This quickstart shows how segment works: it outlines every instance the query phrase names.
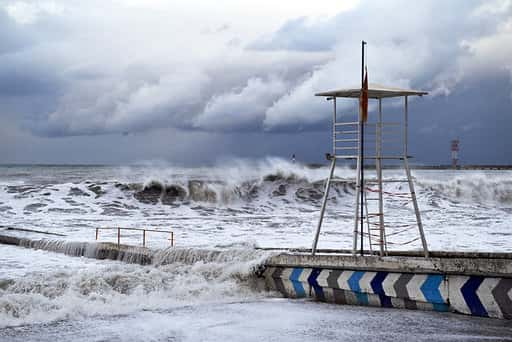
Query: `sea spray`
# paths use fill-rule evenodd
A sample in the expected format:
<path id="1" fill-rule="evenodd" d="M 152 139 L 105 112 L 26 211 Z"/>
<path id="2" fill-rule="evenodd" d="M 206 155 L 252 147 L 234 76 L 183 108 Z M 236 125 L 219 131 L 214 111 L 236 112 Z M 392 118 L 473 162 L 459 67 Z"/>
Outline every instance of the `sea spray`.
<path id="1" fill-rule="evenodd" d="M 115 227 L 145 228 L 174 231 L 176 245 L 206 248 L 223 243 L 235 243 L 250 240 L 264 247 L 310 247 L 313 228 L 317 222 L 325 181 L 328 171 L 325 167 L 314 168 L 280 159 L 267 158 L 259 161 L 236 160 L 226 161 L 210 167 L 186 168 L 160 164 L 129 167 L 47 167 L 41 166 L 0 169 L 5 175 L 0 181 L 0 214 L 3 226 L 34 229 L 67 235 L 66 239 L 76 241 L 92 241 L 96 228 L 106 227 L 110 230 L 100 230 L 99 241 L 117 242 Z M 509 224 L 512 213 L 512 188 L 510 171 L 413 170 L 419 207 L 430 246 L 438 249 L 461 250 L 498 248 L 503 251 L 511 250 L 502 236 L 509 236 Z M 350 248 L 352 240 L 355 184 L 355 170 L 339 168 L 336 172 L 327 207 L 322 233 L 329 237 L 321 240 L 324 248 Z M 387 227 L 415 225 L 411 203 L 387 195 L 409 192 L 407 183 L 390 182 L 384 184 L 386 221 Z M 149 232 L 146 236 L 146 247 L 163 248 L 169 245 L 166 234 Z M 121 244 L 142 245 L 142 233 L 138 231 L 123 231 L 121 238 Z M 405 177 L 400 170 L 384 170 L 384 180 L 399 180 Z M 409 241 L 417 235 L 413 229 L 403 235 L 403 241 Z M 422 247 L 412 244 L 411 249 Z"/>
<path id="2" fill-rule="evenodd" d="M 439 196 L 447 199 L 463 201 L 468 203 L 475 202 L 481 204 L 489 203 L 493 204 L 512 205 L 512 178 L 509 176 L 490 176 L 482 173 L 482 174 L 457 175 L 451 178 L 444 180 L 429 178 L 425 177 L 416 181 L 417 183 L 424 192 L 431 192 L 433 196 Z"/>
<path id="3" fill-rule="evenodd" d="M 235 248 L 224 250 L 205 250 L 189 248 L 169 248 L 161 250 L 150 250 L 143 248 L 132 248 L 131 255 L 125 254 L 117 260 L 140 263 L 135 255 L 136 251 L 151 256 L 152 264 L 144 266 L 108 261 L 103 264 L 94 264 L 94 267 L 61 269 L 57 271 L 50 269 L 32 272 L 21 278 L 3 280 L 0 290 L 0 327 L 39 322 L 46 322 L 62 319 L 77 319 L 94 315 L 117 315 L 143 310 L 171 310 L 176 307 L 198 303 L 254 300 L 263 296 L 273 295 L 261 291 L 262 285 L 254 275 L 255 271 L 271 253 L 247 248 Z M 74 243 L 62 241 L 19 239 L 22 246 L 62 253 L 67 255 L 97 257 L 102 244 Z"/>

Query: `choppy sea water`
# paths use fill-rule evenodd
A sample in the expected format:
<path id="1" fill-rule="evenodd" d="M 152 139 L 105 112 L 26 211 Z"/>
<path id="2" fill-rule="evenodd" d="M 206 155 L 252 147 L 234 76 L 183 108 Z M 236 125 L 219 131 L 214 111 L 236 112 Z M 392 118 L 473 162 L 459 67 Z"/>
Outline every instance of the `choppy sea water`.
<path id="1" fill-rule="evenodd" d="M 142 227 L 174 230 L 178 247 L 192 255 L 198 248 L 221 249 L 228 257 L 198 261 L 188 258 L 177 258 L 174 264 L 143 266 L 73 257 L 47 252 L 0 245 L 0 340 L 75 340 L 79 336 L 86 340 L 169 340 L 184 341 L 207 340 L 328 340 L 512 340 L 511 322 L 463 317 L 458 315 L 330 305 L 282 299 L 278 294 L 261 291 L 250 276 L 254 266 L 269 254 L 253 247 L 310 247 L 319 209 L 327 168 L 314 169 L 275 158 L 257 162 L 236 161 L 214 167 L 189 169 L 159 165 L 131 167 L 67 166 L 22 166 L 0 167 L 0 214 L 3 226 L 41 230 L 66 235 L 56 238 L 75 241 L 93 241 L 96 227 Z M 426 234 L 430 247 L 437 250 L 512 251 L 512 171 L 413 171 Z M 329 202 L 319 247 L 350 248 L 353 220 L 354 170 L 339 168 Z M 385 189 L 390 198 L 386 203 L 386 223 L 390 228 L 390 241 L 396 249 L 419 249 L 418 241 L 402 246 L 417 235 L 414 229 L 403 229 L 415 221 L 411 205 L 398 195 L 407 189 L 404 183 L 387 183 Z M 167 236 L 147 233 L 149 247 L 169 252 Z M 123 232 L 122 243 L 141 244 L 140 232 Z M 114 231 L 100 231 L 100 241 L 115 241 Z M 404 178 L 398 170 L 385 170 L 385 179 Z"/>

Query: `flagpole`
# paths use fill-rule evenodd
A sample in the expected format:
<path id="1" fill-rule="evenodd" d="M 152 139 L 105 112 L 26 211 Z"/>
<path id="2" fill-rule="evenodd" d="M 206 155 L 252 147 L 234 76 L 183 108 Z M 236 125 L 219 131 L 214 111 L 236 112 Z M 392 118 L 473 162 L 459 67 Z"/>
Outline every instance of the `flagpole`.
<path id="1" fill-rule="evenodd" d="M 360 128 L 361 132 L 360 151 L 360 187 L 360 254 L 363 255 L 363 230 L 364 200 L 363 195 L 364 197 L 364 125 L 362 109 L 360 104 Z M 361 74 L 361 99 L 363 95 L 364 79 L 364 67 L 365 47 L 366 43 L 363 39 L 361 47 L 362 47 Z"/>

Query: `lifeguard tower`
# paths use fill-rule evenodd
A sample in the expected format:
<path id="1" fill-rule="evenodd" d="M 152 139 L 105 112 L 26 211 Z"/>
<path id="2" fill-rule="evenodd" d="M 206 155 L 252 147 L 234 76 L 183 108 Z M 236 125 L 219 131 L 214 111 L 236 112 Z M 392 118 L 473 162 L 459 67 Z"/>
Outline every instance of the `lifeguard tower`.
<path id="1" fill-rule="evenodd" d="M 376 110 L 369 113 L 367 122 L 363 122 L 362 115 L 355 113 L 351 115 L 337 112 L 337 99 L 358 99 L 362 96 L 363 88 L 348 88 L 317 93 L 316 96 L 324 97 L 333 103 L 332 132 L 332 153 L 327 156 L 331 163 L 329 176 L 327 180 L 319 219 L 312 248 L 313 256 L 316 251 L 334 172 L 338 161 L 351 161 L 356 164 L 355 189 L 355 209 L 352 254 L 364 254 L 363 239 L 368 246 L 371 254 L 387 255 L 388 246 L 393 244 L 392 238 L 401 235 L 402 239 L 397 245 L 407 245 L 419 240 L 426 258 L 429 253 L 424 233 L 419 209 L 409 166 L 408 139 L 409 106 L 408 101 L 410 97 L 428 95 L 425 91 L 402 89 L 369 83 L 367 93 L 370 105 L 377 104 Z M 389 200 L 398 200 L 404 205 L 412 204 L 415 220 L 404 223 L 387 223 L 385 213 L 385 203 Z M 390 179 L 383 179 L 383 167 L 392 164 L 395 170 L 405 170 L 405 177 Z M 404 183 L 404 186 L 394 187 L 402 191 L 385 191 L 383 184 L 389 182 Z M 389 112 L 383 113 L 382 105 L 385 98 L 392 105 Z M 374 178 L 364 177 L 365 173 L 374 173 Z M 412 209 L 406 212 L 412 215 Z"/>

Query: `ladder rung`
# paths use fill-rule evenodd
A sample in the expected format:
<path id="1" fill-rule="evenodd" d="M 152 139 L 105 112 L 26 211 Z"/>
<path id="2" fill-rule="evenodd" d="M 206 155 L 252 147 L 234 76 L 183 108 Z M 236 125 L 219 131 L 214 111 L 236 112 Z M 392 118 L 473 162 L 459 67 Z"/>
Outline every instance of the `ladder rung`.
<path id="1" fill-rule="evenodd" d="M 376 239 L 375 241 L 379 241 L 377 240 L 380 236 L 381 235 L 373 234 L 368 234 L 367 232 L 363 232 L 363 235 L 372 237 Z"/>
<path id="2" fill-rule="evenodd" d="M 350 131 L 335 131 L 335 134 L 355 134 L 360 132 L 356 130 L 352 130 Z"/>
<path id="3" fill-rule="evenodd" d="M 359 125 L 359 122 L 343 122 L 341 123 L 335 123 L 335 126 L 340 126 L 355 125 Z"/>
<path id="4" fill-rule="evenodd" d="M 356 159 L 359 157 L 356 155 L 335 155 L 335 158 L 338 159 Z"/>
<path id="5" fill-rule="evenodd" d="M 335 142 L 355 142 L 359 141 L 359 139 L 336 139 Z"/>

